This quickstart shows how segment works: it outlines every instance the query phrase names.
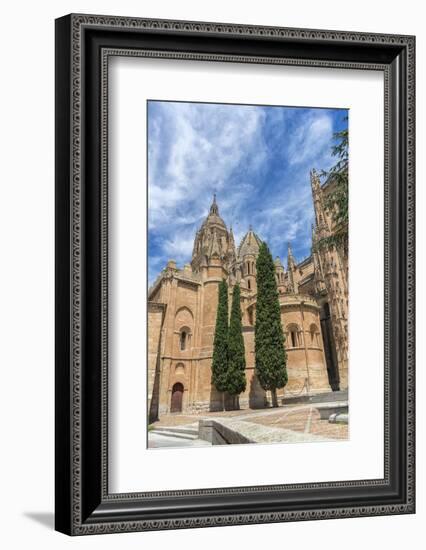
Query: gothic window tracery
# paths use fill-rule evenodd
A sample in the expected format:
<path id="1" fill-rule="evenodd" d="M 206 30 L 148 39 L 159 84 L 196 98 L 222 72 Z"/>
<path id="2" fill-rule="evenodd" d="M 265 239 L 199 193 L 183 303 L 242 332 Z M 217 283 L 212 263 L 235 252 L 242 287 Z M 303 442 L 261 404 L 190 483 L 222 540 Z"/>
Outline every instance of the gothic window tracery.
<path id="1" fill-rule="evenodd" d="M 313 323 L 310 326 L 310 331 L 309 329 L 310 335 L 310 342 L 311 346 L 318 346 L 319 348 L 319 331 L 317 326 Z"/>
<path id="2" fill-rule="evenodd" d="M 179 338 L 179 347 L 180 351 L 185 351 L 189 348 L 191 335 L 190 330 L 188 327 L 183 327 L 180 329 Z"/>
<path id="3" fill-rule="evenodd" d="M 298 325 L 294 323 L 293 323 L 289 325 L 288 325 L 287 329 L 286 340 L 288 343 L 288 347 L 291 348 L 295 348 L 300 347 L 303 345 L 302 340 L 301 333 L 300 329 Z"/>

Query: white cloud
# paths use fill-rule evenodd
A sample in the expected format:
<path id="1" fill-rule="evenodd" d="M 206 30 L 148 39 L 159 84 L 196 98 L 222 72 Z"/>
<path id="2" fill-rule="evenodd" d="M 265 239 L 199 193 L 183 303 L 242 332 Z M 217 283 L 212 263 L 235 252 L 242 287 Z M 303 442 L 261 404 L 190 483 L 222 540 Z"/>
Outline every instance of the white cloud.
<path id="1" fill-rule="evenodd" d="M 177 103 L 161 103 L 162 127 L 156 118 L 150 128 L 149 157 L 149 220 L 150 228 L 161 232 L 162 226 L 172 223 L 184 226 L 186 220 L 176 216 L 178 210 L 191 201 L 194 216 L 205 213 L 213 191 L 223 192 L 228 184 L 231 173 L 243 162 L 245 169 L 254 170 L 260 166 L 266 154 L 266 150 L 262 141 L 260 129 L 264 115 L 261 109 L 250 107 L 241 107 L 218 105 L 204 105 Z"/>
<path id="2" fill-rule="evenodd" d="M 191 258 L 194 240 L 194 233 L 190 232 L 192 233 L 185 235 L 179 234 L 175 234 L 172 238 L 164 240 L 163 247 L 163 251 L 167 254 L 170 259 L 174 259 L 179 263 L 188 262 Z"/>
<path id="3" fill-rule="evenodd" d="M 217 190 L 220 212 L 228 226 L 232 224 L 237 247 L 251 224 L 258 235 L 267 241 L 273 254 L 285 259 L 287 252 L 287 242 L 292 242 L 296 257 L 309 254 L 313 209 L 309 178 L 310 168 L 328 169 L 334 161 L 330 151 L 333 134 L 333 115 L 328 111 L 313 109 L 295 117 L 291 110 L 282 109 L 272 112 L 259 107 L 155 102 L 155 111 L 149 118 L 149 229 L 155 237 L 156 244 L 152 252 L 156 259 L 154 265 L 149 257 L 150 274 L 160 270 L 168 259 L 174 258 L 179 265 L 190 261 L 195 233 L 208 212 L 213 192 Z M 270 134 L 266 143 L 265 127 Z"/>
<path id="4" fill-rule="evenodd" d="M 330 145 L 333 134 L 333 123 L 331 117 L 325 112 L 318 110 L 310 113 L 305 119 L 303 124 L 299 125 L 289 141 L 287 152 L 289 163 L 293 165 L 313 161 L 319 156 L 330 155 Z"/>
<path id="5" fill-rule="evenodd" d="M 312 199 L 310 189 L 310 185 L 306 185 L 307 181 L 302 181 L 303 177 L 309 178 L 309 173 L 301 173 L 300 181 L 293 181 L 293 185 L 287 186 L 283 192 L 274 197 L 274 201 L 270 204 L 261 209 L 261 222 L 256 227 L 257 231 L 261 237 L 267 241 L 274 256 L 279 255 L 283 260 L 287 253 L 287 243 L 303 242 L 305 246 L 309 249 L 311 229 L 311 224 L 313 220 L 313 212 Z"/>

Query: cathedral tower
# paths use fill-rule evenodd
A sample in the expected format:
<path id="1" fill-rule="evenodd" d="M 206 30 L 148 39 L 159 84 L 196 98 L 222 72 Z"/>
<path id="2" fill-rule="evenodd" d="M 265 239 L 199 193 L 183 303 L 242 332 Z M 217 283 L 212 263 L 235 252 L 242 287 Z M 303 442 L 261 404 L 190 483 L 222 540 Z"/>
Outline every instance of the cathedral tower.
<path id="1" fill-rule="evenodd" d="M 219 214 L 219 209 L 216 200 L 215 194 L 207 217 L 196 234 L 194 242 L 191 264 L 192 269 L 196 274 L 209 266 L 221 266 L 228 272 L 231 263 L 235 257 L 235 245 L 232 233 L 228 231 L 225 223 Z"/>
<path id="2" fill-rule="evenodd" d="M 333 389 L 345 389 L 348 385 L 348 287 L 347 260 L 344 256 L 344 250 L 333 241 L 333 220 L 325 205 L 327 194 L 331 192 L 334 182 L 329 180 L 321 186 L 319 177 L 316 171 L 312 170 L 310 174 L 313 201 L 315 216 L 315 226 L 313 230 L 313 247 L 312 251 L 315 273 L 315 285 L 322 309 L 321 316 L 321 322 L 326 341 L 330 339 L 330 349 L 335 349 L 334 353 L 330 353 L 327 362 L 330 380 Z"/>

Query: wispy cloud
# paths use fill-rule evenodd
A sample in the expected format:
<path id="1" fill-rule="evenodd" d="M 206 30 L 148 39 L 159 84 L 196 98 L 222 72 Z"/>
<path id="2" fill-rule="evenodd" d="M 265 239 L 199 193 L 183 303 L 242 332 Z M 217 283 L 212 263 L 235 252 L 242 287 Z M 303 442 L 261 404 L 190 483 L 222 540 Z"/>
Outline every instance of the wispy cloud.
<path id="1" fill-rule="evenodd" d="M 251 224 L 260 237 L 268 241 L 274 255 L 282 257 L 286 254 L 287 242 L 292 241 L 294 253 L 301 259 L 310 253 L 310 237 L 313 212 L 309 178 L 309 171 L 312 167 L 328 169 L 332 164 L 331 149 L 333 132 L 341 128 L 346 111 L 319 109 L 307 109 L 168 102 L 153 101 L 148 105 L 148 131 L 149 277 L 150 283 L 169 258 L 173 258 L 180 264 L 190 261 L 195 232 L 207 214 L 213 192 L 217 192 L 220 212 L 228 226 L 232 223 L 237 244 Z"/>
<path id="2" fill-rule="evenodd" d="M 149 108 L 149 219 L 150 227 L 161 231 L 164 223 L 169 223 L 171 215 L 182 225 L 186 219 L 193 224 L 206 212 L 207 206 L 205 198 L 215 190 L 219 193 L 227 187 L 231 175 L 242 165 L 245 170 L 256 171 L 263 161 L 266 154 L 266 148 L 262 140 L 261 127 L 264 116 L 263 111 L 253 107 L 235 107 L 231 109 L 223 105 L 215 105 L 156 102 L 151 102 Z"/>
<path id="3" fill-rule="evenodd" d="M 333 118 L 329 111 L 320 110 L 316 111 L 311 110 L 297 127 L 292 135 L 287 148 L 287 155 L 290 165 L 301 164 L 314 161 L 320 157 L 329 156 L 330 152 L 330 145 L 333 133 Z"/>
<path id="4" fill-rule="evenodd" d="M 193 247 L 194 237 L 194 233 L 186 231 L 185 234 L 174 234 L 169 238 L 164 240 L 163 245 L 163 249 L 169 258 L 173 259 L 180 263 L 187 262 L 191 257 Z"/>

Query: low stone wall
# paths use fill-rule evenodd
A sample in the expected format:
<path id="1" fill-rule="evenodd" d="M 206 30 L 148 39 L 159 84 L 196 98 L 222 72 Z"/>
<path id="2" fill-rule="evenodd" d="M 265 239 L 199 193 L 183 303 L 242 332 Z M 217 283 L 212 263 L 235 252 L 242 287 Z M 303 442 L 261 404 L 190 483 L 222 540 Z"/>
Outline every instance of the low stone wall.
<path id="1" fill-rule="evenodd" d="M 299 432 L 281 428 L 276 428 L 245 421 L 219 418 L 213 419 L 200 419 L 199 424 L 198 438 L 211 442 L 214 445 L 258 443 L 264 444 L 275 443 L 297 443 L 315 441 L 324 441 L 328 439 L 321 436 Z"/>
<path id="2" fill-rule="evenodd" d="M 229 426 L 223 421 L 211 419 L 204 419 L 199 421 L 199 427 L 198 436 L 199 438 L 210 442 L 214 445 L 232 444 L 251 443 L 256 442 L 251 440 L 238 431 L 235 427 Z"/>
<path id="3" fill-rule="evenodd" d="M 293 404 L 316 403 L 328 402 L 343 401 L 348 401 L 348 391 L 346 390 L 332 392 L 328 391 L 312 394 L 304 393 L 297 395 L 285 394 L 281 401 L 283 405 Z"/>

